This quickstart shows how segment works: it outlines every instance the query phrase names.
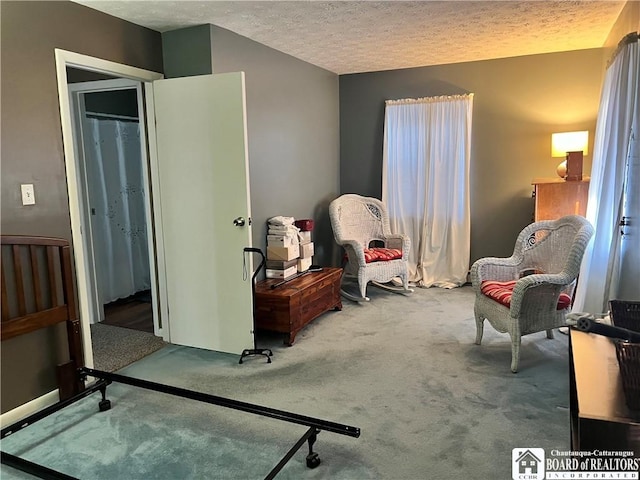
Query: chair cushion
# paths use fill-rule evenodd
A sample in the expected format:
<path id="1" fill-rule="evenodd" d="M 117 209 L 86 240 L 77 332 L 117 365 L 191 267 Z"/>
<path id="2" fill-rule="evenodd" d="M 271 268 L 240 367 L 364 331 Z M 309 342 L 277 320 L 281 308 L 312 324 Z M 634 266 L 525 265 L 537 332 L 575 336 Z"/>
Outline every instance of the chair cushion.
<path id="1" fill-rule="evenodd" d="M 399 249 L 394 249 L 379 247 L 369 249 L 365 249 L 365 254 L 367 251 L 373 252 L 374 255 L 377 256 L 377 261 L 387 261 L 397 259 L 402 259 L 402 251 Z"/>
<path id="2" fill-rule="evenodd" d="M 385 261 L 397 259 L 402 259 L 402 251 L 399 249 L 392 249 L 380 247 L 374 247 L 376 248 L 364 249 L 365 262 L 370 263 L 380 261 Z M 346 253 L 343 260 L 348 260 Z"/>
<path id="3" fill-rule="evenodd" d="M 507 307 L 510 307 L 513 290 L 517 280 L 504 282 L 494 281 L 483 281 L 481 284 L 481 292 L 485 295 Z M 558 300 L 557 310 L 562 310 L 569 307 L 571 302 L 571 297 L 565 293 L 561 293 Z"/>
<path id="4" fill-rule="evenodd" d="M 371 249 L 364 249 L 364 253 L 365 261 L 366 263 L 370 263 L 378 260 L 378 256 L 376 252 Z"/>

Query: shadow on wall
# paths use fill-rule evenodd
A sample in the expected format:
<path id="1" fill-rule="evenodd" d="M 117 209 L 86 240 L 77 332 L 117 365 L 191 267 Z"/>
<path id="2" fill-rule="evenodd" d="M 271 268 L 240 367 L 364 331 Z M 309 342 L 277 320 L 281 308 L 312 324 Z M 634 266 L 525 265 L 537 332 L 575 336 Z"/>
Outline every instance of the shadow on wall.
<path id="1" fill-rule="evenodd" d="M 329 204 L 336 197 L 332 196 L 328 196 L 321 200 L 316 206 L 313 213 L 314 223 L 314 230 L 313 234 L 315 251 L 314 256 L 313 263 L 318 265 L 327 266 L 340 266 L 340 261 L 342 249 L 336 244 L 331 226 L 329 214 Z"/>

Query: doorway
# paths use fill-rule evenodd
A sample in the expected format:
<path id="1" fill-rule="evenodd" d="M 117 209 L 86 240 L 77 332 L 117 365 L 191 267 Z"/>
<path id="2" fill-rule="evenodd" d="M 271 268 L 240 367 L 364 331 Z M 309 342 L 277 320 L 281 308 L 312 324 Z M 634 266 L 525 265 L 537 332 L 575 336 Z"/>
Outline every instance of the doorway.
<path id="1" fill-rule="evenodd" d="M 90 227 L 88 201 L 83 194 L 83 172 L 73 134 L 73 118 L 66 71 L 71 68 L 137 81 L 140 121 L 145 120 L 144 135 L 140 135 L 143 154 L 148 154 L 149 163 L 143 162 L 144 180 L 152 187 L 147 201 L 151 286 L 155 333 L 168 342 L 239 355 L 242 350 L 253 343 L 252 294 L 250 277 L 245 273 L 252 270 L 252 258 L 246 254 L 246 248 L 251 246 L 251 220 L 249 191 L 245 80 L 243 72 L 205 75 L 163 80 L 161 74 L 71 52 L 56 49 L 56 65 L 70 214 L 77 275 L 79 305 L 86 365 L 93 366 L 93 356 L 89 326 L 100 318 L 93 262 L 93 250 L 86 232 Z"/>
<path id="2" fill-rule="evenodd" d="M 101 254 L 94 239 L 97 235 L 88 188 L 88 176 L 92 173 L 86 169 L 85 154 L 88 146 L 82 139 L 89 140 L 89 135 L 73 134 L 90 127 L 80 110 L 86 110 L 85 93 L 92 92 L 126 90 L 134 89 L 139 132 L 140 165 L 145 191 L 149 192 L 151 172 L 147 160 L 149 130 L 145 122 L 142 87 L 144 83 L 163 78 L 160 74 L 56 49 L 56 64 L 65 156 L 65 166 L 67 173 L 72 234 L 75 253 L 79 306 L 82 325 L 83 349 L 85 353 L 85 364 L 89 367 L 95 367 L 91 330 L 104 319 L 103 294 L 101 273 L 97 267 L 99 263 L 97 256 Z M 163 254 L 154 240 L 155 235 L 161 233 L 161 227 L 152 216 L 151 199 L 149 194 L 144 201 L 145 220 L 147 233 L 146 248 L 138 249 L 145 252 L 148 264 L 149 275 L 148 286 L 155 335 L 163 337 L 168 334 L 168 328 L 162 329 L 163 307 L 162 297 L 163 281 L 157 270 L 162 266 Z"/>
<path id="3" fill-rule="evenodd" d="M 78 170 L 82 172 L 80 180 L 82 195 L 85 200 L 86 243 L 93 259 L 92 274 L 95 287 L 96 309 L 94 320 L 104 324 L 155 333 L 153 318 L 152 299 L 157 285 L 151 285 L 148 225 L 152 225 L 151 219 L 147 218 L 147 207 L 149 186 L 143 175 L 143 163 L 148 163 L 140 138 L 144 121 L 140 121 L 138 90 L 139 82 L 121 79 L 105 79 L 86 81 L 88 72 L 68 67 L 67 73 L 73 118 L 73 132 L 77 149 Z"/>

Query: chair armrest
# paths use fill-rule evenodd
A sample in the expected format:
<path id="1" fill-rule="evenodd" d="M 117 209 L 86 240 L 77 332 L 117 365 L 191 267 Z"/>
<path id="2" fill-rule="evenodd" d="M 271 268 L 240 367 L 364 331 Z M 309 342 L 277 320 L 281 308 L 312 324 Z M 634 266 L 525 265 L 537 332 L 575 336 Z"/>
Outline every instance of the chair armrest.
<path id="1" fill-rule="evenodd" d="M 475 290 L 479 291 L 481 283 L 486 280 L 499 281 L 509 281 L 517 279 L 520 269 L 520 262 L 512 256 L 504 258 L 494 257 L 488 257 L 477 260 L 472 266 L 470 273 L 472 284 Z"/>
<path id="2" fill-rule="evenodd" d="M 517 318 L 520 314 L 520 309 L 524 298 L 528 290 L 535 287 L 542 286 L 555 287 L 557 295 L 560 295 L 561 291 L 575 280 L 565 273 L 557 274 L 534 274 L 523 277 L 516 282 L 511 299 L 511 308 L 510 312 L 512 317 Z M 548 307 L 553 310 L 557 304 L 557 296 Z M 541 309 L 545 308 L 545 305 L 540 305 Z"/>
<path id="3" fill-rule="evenodd" d="M 348 255 L 352 261 L 356 259 L 359 266 L 365 266 L 366 264 L 364 253 L 364 248 L 359 242 L 355 240 L 343 240 L 338 244 L 343 247 L 344 247 Z M 351 259 L 351 251 L 355 255 L 355 259 Z"/>
<path id="4" fill-rule="evenodd" d="M 382 238 L 387 248 L 391 248 L 398 249 L 402 250 L 403 255 L 402 258 L 407 261 L 410 248 L 411 244 L 410 239 L 408 236 L 401 234 L 389 234 L 391 235 L 386 235 Z"/>
<path id="5" fill-rule="evenodd" d="M 542 274 L 534 274 L 526 276 L 520 279 L 522 284 L 528 286 L 523 288 L 525 288 L 542 283 L 552 284 L 561 286 L 565 287 L 571 283 L 575 280 L 565 273 L 549 274 L 540 273 Z"/>

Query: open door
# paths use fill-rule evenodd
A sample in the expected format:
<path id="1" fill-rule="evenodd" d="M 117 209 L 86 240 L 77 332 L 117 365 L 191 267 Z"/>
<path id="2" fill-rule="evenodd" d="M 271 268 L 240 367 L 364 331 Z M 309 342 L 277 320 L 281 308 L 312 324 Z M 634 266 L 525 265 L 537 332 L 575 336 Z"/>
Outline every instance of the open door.
<path id="1" fill-rule="evenodd" d="M 152 235 L 150 243 L 151 261 L 156 270 L 159 322 L 162 337 L 168 342 L 238 354 L 253 344 L 252 293 L 251 285 L 252 259 L 243 257 L 243 248 L 251 245 L 244 78 L 240 73 L 162 80 L 162 74 L 72 52 L 55 49 L 59 100 L 79 305 L 86 365 L 93 368 L 93 350 L 90 332 L 91 319 L 96 316 L 95 298 L 92 281 L 92 257 L 83 233 L 83 215 L 82 170 L 79 166 L 73 132 L 73 118 L 67 79 L 67 68 L 74 68 L 138 82 L 143 86 L 147 120 L 144 140 L 149 152 L 148 178 L 151 199 Z"/>
<path id="2" fill-rule="evenodd" d="M 243 248 L 251 245 L 251 239 L 244 73 L 230 73 L 153 81 L 153 102 L 146 101 L 149 114 L 155 116 L 155 136 L 157 151 L 150 151 L 152 161 L 157 163 L 158 180 L 154 185 L 154 196 L 161 204 L 162 239 L 165 264 L 167 301 L 171 343 L 237 354 L 252 345 L 253 317 L 251 279 L 252 260 L 244 255 Z M 154 132 L 150 121 L 150 137 Z"/>

